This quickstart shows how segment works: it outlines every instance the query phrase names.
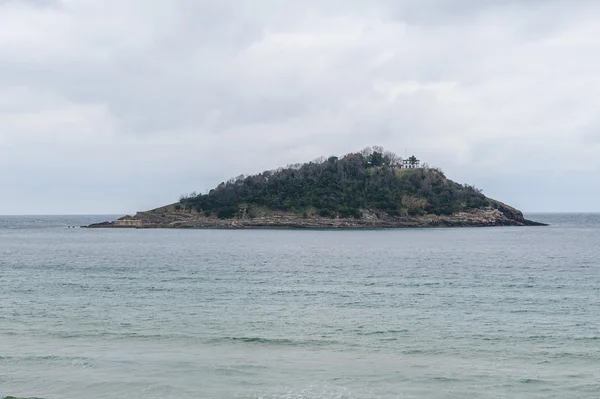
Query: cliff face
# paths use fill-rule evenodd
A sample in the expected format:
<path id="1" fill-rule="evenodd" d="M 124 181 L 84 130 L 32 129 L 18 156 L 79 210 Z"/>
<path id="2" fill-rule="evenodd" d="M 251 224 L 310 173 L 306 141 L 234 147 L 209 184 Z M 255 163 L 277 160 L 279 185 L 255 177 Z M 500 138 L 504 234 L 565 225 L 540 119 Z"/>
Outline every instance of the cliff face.
<path id="1" fill-rule="evenodd" d="M 450 215 L 426 215 L 414 217 L 393 217 L 383 212 L 371 210 L 363 210 L 361 218 L 327 218 L 316 215 L 307 216 L 287 212 L 263 211 L 251 216 L 244 213 L 239 217 L 227 219 L 222 219 L 212 216 L 206 217 L 202 213 L 178 210 L 173 206 L 166 207 L 147 212 L 140 212 L 133 217 L 126 217 L 114 222 L 109 222 L 88 226 L 92 228 L 230 228 L 235 229 L 268 228 L 409 228 L 441 227 L 481 227 L 504 226 L 537 226 L 542 224 L 526 220 L 521 212 L 498 201 L 488 208 L 460 212 Z"/>
<path id="2" fill-rule="evenodd" d="M 506 218 L 520 222 L 526 225 L 529 223 L 538 224 L 540 223 L 527 221 L 523 216 L 522 212 L 499 201 L 493 199 L 489 199 L 492 208 L 497 210 L 503 214 Z"/>

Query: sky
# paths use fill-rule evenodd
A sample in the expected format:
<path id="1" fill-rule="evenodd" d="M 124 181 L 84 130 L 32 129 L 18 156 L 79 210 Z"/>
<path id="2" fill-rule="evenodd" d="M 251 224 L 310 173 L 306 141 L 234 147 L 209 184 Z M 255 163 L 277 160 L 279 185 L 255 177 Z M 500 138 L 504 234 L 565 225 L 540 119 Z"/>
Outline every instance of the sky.
<path id="1" fill-rule="evenodd" d="M 589 0 L 306 0 L 295 2 L 281 0 L 0 0 L 0 214 L 125 214 L 176 202 L 181 194 L 205 191 L 230 178 L 332 155 L 341 155 L 374 145 L 420 159 L 443 170 L 449 178 L 481 188 L 485 194 L 528 212 L 600 212 L 600 2 Z"/>

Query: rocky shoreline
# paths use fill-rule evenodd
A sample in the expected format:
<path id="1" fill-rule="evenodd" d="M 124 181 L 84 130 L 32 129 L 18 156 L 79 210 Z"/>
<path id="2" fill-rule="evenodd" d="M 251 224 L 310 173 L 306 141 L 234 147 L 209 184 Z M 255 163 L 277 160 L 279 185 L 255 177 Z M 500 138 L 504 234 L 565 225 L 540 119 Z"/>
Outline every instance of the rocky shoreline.
<path id="1" fill-rule="evenodd" d="M 206 216 L 201 213 L 178 210 L 173 205 L 146 212 L 140 212 L 133 216 L 126 216 L 115 221 L 110 221 L 81 227 L 92 228 L 154 228 L 239 229 L 272 229 L 276 228 L 303 229 L 358 229 L 403 228 L 451 227 L 533 226 L 546 226 L 543 224 L 525 219 L 520 211 L 494 200 L 491 207 L 460 212 L 450 215 L 434 215 L 393 217 L 384 212 L 369 210 L 362 210 L 363 216 L 357 219 L 353 218 L 328 218 L 315 215 L 301 215 L 290 213 L 273 211 L 263 212 L 250 216 L 243 212 L 241 216 L 229 219 L 222 219 L 212 216 Z"/>

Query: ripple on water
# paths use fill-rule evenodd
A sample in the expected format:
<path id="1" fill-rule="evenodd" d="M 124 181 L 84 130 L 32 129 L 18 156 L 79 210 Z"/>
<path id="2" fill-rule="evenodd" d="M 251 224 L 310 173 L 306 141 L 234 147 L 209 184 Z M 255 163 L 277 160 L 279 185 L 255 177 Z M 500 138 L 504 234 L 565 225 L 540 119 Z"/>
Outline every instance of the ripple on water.
<path id="1" fill-rule="evenodd" d="M 459 398 L 484 394 L 496 398 L 519 397 L 597 399 L 599 390 L 600 338 L 599 267 L 600 218 L 567 216 L 551 228 L 362 231 L 97 231 L 47 228 L 32 231 L 30 222 L 22 230 L 4 229 L 0 220 L 0 390 L 11 399 L 34 397 L 103 399 L 107 397 L 155 399 L 228 398 L 376 398 L 380 399 L 442 397 L 447 393 Z"/>

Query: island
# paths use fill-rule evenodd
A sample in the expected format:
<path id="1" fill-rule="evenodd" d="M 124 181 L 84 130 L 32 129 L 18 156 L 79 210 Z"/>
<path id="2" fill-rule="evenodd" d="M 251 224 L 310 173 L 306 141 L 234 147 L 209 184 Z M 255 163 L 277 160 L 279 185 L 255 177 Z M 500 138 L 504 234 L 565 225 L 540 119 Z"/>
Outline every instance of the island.
<path id="1" fill-rule="evenodd" d="M 377 146 L 341 157 L 333 156 L 302 164 L 296 164 L 250 176 L 241 175 L 221 184 L 204 194 L 182 195 L 177 203 L 123 217 L 117 220 L 84 226 L 90 228 L 371 228 L 448 227 L 528 226 L 541 226 L 545 224 L 525 219 L 522 212 L 499 201 L 487 197 L 478 189 L 469 185 L 457 183 L 447 178 L 442 170 L 422 163 L 413 156 L 404 159 Z"/>

